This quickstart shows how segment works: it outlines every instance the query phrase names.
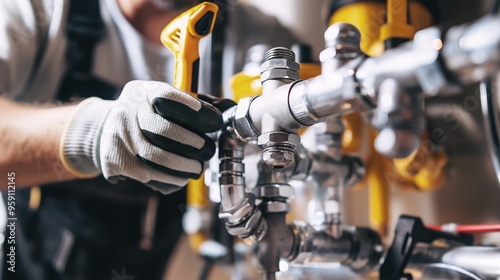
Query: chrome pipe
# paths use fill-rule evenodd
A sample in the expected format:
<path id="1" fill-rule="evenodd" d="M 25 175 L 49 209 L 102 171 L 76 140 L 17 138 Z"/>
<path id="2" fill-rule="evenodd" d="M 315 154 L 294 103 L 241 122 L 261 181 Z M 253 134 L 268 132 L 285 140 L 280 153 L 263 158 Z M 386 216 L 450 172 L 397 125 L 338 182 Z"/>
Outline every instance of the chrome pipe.
<path id="1" fill-rule="evenodd" d="M 246 188 L 244 175 L 245 169 L 243 161 L 245 143 L 240 140 L 233 127 L 236 107 L 234 107 L 224 112 L 223 118 L 226 124 L 219 137 L 219 160 L 220 164 L 219 169 L 219 182 L 221 202 L 219 217 L 230 234 L 242 238 L 251 238 L 258 241 L 262 239 L 266 232 L 267 228 L 266 221 L 262 218 L 262 214 L 255 204 L 255 196 L 245 191 Z"/>

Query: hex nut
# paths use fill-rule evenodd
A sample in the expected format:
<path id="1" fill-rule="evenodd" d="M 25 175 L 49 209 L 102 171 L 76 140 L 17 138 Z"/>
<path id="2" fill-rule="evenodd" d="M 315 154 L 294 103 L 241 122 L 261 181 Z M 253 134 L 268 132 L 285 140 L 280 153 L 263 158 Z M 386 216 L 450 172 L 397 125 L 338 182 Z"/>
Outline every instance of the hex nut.
<path id="1" fill-rule="evenodd" d="M 290 69 L 270 69 L 272 70 L 267 70 L 261 73 L 260 78 L 262 84 L 268 80 L 284 79 L 295 80 L 301 79 L 300 78 L 300 76 L 298 72 Z"/>
<path id="2" fill-rule="evenodd" d="M 294 188 L 287 184 L 267 184 L 269 185 L 264 185 L 256 186 L 254 189 L 254 194 L 259 198 L 289 198 L 293 196 L 294 196 Z"/>
<path id="3" fill-rule="evenodd" d="M 247 217 L 252 214 L 255 208 L 255 198 L 252 196 L 246 196 L 245 199 L 240 202 L 237 206 L 227 210 L 222 207 L 219 213 L 219 219 L 224 223 L 229 226 L 236 225 L 240 223 Z"/>
<path id="4" fill-rule="evenodd" d="M 293 71 L 298 72 L 300 68 L 299 64 L 296 62 L 292 60 L 284 58 L 273 58 L 275 59 L 268 60 L 264 62 L 263 63 L 260 68 L 261 73 L 262 73 L 268 70 L 275 69 L 289 69 Z"/>
<path id="5" fill-rule="evenodd" d="M 251 124 L 251 119 L 249 115 L 250 110 L 250 106 L 252 102 L 255 97 L 249 97 L 247 98 L 240 99 L 236 108 L 234 119 L 234 127 L 237 133 L 241 138 L 250 140 L 258 136 L 258 134 L 255 130 L 252 123 Z"/>
<path id="6" fill-rule="evenodd" d="M 257 208 L 256 211 L 251 214 L 248 219 L 237 225 L 231 225 L 233 226 L 226 225 L 226 230 L 227 228 L 228 233 L 234 236 L 238 236 L 244 238 L 250 236 L 257 227 L 259 224 L 262 217 L 262 214 Z"/>
<path id="7" fill-rule="evenodd" d="M 278 145 L 276 144 L 282 145 L 280 144 L 290 145 L 294 147 L 300 145 L 300 137 L 296 134 L 278 131 L 273 131 L 275 132 L 270 132 L 261 134 L 258 138 L 258 142 L 257 143 L 259 147 L 264 148 L 269 146 Z"/>

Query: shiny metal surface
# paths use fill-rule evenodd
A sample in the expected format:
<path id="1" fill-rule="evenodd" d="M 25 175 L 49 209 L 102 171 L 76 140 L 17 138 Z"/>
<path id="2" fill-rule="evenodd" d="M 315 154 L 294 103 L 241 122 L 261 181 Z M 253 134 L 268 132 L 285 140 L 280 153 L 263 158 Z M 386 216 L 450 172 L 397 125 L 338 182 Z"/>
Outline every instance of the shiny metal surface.
<path id="1" fill-rule="evenodd" d="M 297 146 L 300 145 L 300 138 L 297 134 L 293 133 L 278 131 L 269 131 L 261 134 L 258 138 L 257 143 L 259 147 L 263 149 L 262 158 L 265 163 L 269 166 L 275 168 L 284 168 L 289 166 L 293 163 L 294 159 L 294 151 Z"/>
<path id="2" fill-rule="evenodd" d="M 246 141 L 254 139 L 259 135 L 255 130 L 251 121 L 249 114 L 250 104 L 254 98 L 250 97 L 244 98 L 239 100 L 238 105 L 236 108 L 234 116 L 234 127 L 237 134 L 243 141 Z"/>
<path id="3" fill-rule="evenodd" d="M 459 247 L 444 254 L 442 258 L 443 263 L 456 266 L 470 271 L 484 279 L 500 279 L 500 248 L 488 247 Z"/>
<path id="4" fill-rule="evenodd" d="M 376 150 L 381 154 L 390 158 L 405 158 L 418 148 L 422 132 L 425 126 L 425 121 L 423 115 L 423 94 L 418 92 L 411 92 L 404 89 L 400 83 L 393 79 L 386 79 L 380 85 L 378 97 L 378 105 L 374 112 L 372 119 L 372 125 L 380 131 L 376 138 L 374 145 Z"/>
<path id="5" fill-rule="evenodd" d="M 255 204 L 255 195 L 246 192 L 246 188 L 244 174 L 245 169 L 243 164 L 245 143 L 240 141 L 233 131 L 234 117 L 235 111 L 233 110 L 226 114 L 233 114 L 225 117 L 226 125 L 219 137 L 219 159 L 220 163 L 219 170 L 219 181 L 221 200 L 221 205 L 219 213 L 219 219 L 224 223 L 229 234 L 243 238 L 251 237 L 256 240 L 262 239 L 266 232 L 266 223 L 262 218 L 262 214 Z"/>
<path id="6" fill-rule="evenodd" d="M 262 157 L 264 162 L 272 168 L 284 168 L 290 166 L 293 162 L 294 158 L 293 153 L 295 149 L 300 143 L 300 139 L 296 133 L 290 129 L 285 129 L 275 123 L 279 123 L 271 114 L 264 112 L 261 135 L 258 136 L 258 144 L 263 150 Z M 275 89 L 299 79 L 299 65 L 295 60 L 295 53 L 287 48 L 277 47 L 266 52 L 264 63 L 261 66 L 261 72 L 260 77 L 263 88 L 262 91 L 263 96 L 273 95 Z"/>
<path id="7" fill-rule="evenodd" d="M 458 280 L 487 280 L 481 278 L 474 274 L 462 268 L 456 266 L 445 264 L 439 264 L 434 264 L 424 265 L 416 268 L 412 272 L 418 276 L 414 279 L 431 280 L 451 279 Z"/>
<path id="8" fill-rule="evenodd" d="M 474 23 L 461 26 L 453 27 L 448 31 L 443 49 L 443 55 L 446 67 L 458 77 L 461 82 L 468 84 L 475 82 L 482 81 L 498 69 L 500 62 L 500 29 L 497 27 L 500 26 L 500 15 L 495 16 L 487 16 Z"/>
<path id="9" fill-rule="evenodd" d="M 318 263 L 329 263 L 331 264 L 340 263 L 358 271 L 369 270 L 377 265 L 383 252 L 383 248 L 378 234 L 372 230 L 367 228 L 345 227 L 338 237 L 334 237 L 327 233 L 322 231 L 317 231 L 309 225 L 296 223 L 290 226 L 295 237 L 294 242 L 293 253 L 287 258 L 295 265 L 304 265 Z"/>

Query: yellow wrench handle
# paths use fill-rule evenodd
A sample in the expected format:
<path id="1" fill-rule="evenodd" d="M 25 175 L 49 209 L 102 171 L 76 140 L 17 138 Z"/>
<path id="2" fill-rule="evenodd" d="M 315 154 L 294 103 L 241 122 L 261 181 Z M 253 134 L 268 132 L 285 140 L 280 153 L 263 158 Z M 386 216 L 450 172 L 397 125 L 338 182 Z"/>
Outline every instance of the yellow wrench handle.
<path id="1" fill-rule="evenodd" d="M 212 3 L 204 2 L 181 14 L 170 22 L 162 31 L 160 37 L 163 44 L 173 53 L 175 60 L 174 82 L 173 86 L 196 96 L 198 91 L 199 60 L 199 41 L 204 37 L 208 35 L 212 32 L 218 10 L 218 6 Z"/>

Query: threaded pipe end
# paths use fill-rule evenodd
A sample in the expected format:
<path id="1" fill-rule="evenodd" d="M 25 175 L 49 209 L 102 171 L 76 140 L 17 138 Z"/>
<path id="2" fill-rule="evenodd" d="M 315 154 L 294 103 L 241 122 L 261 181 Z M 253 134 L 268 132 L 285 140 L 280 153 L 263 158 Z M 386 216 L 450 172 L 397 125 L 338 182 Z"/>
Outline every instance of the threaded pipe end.
<path id="1" fill-rule="evenodd" d="M 276 47 L 267 51 L 265 55 L 265 61 L 268 61 L 272 59 L 288 59 L 294 61 L 295 61 L 295 53 L 289 49 L 284 47 Z"/>

